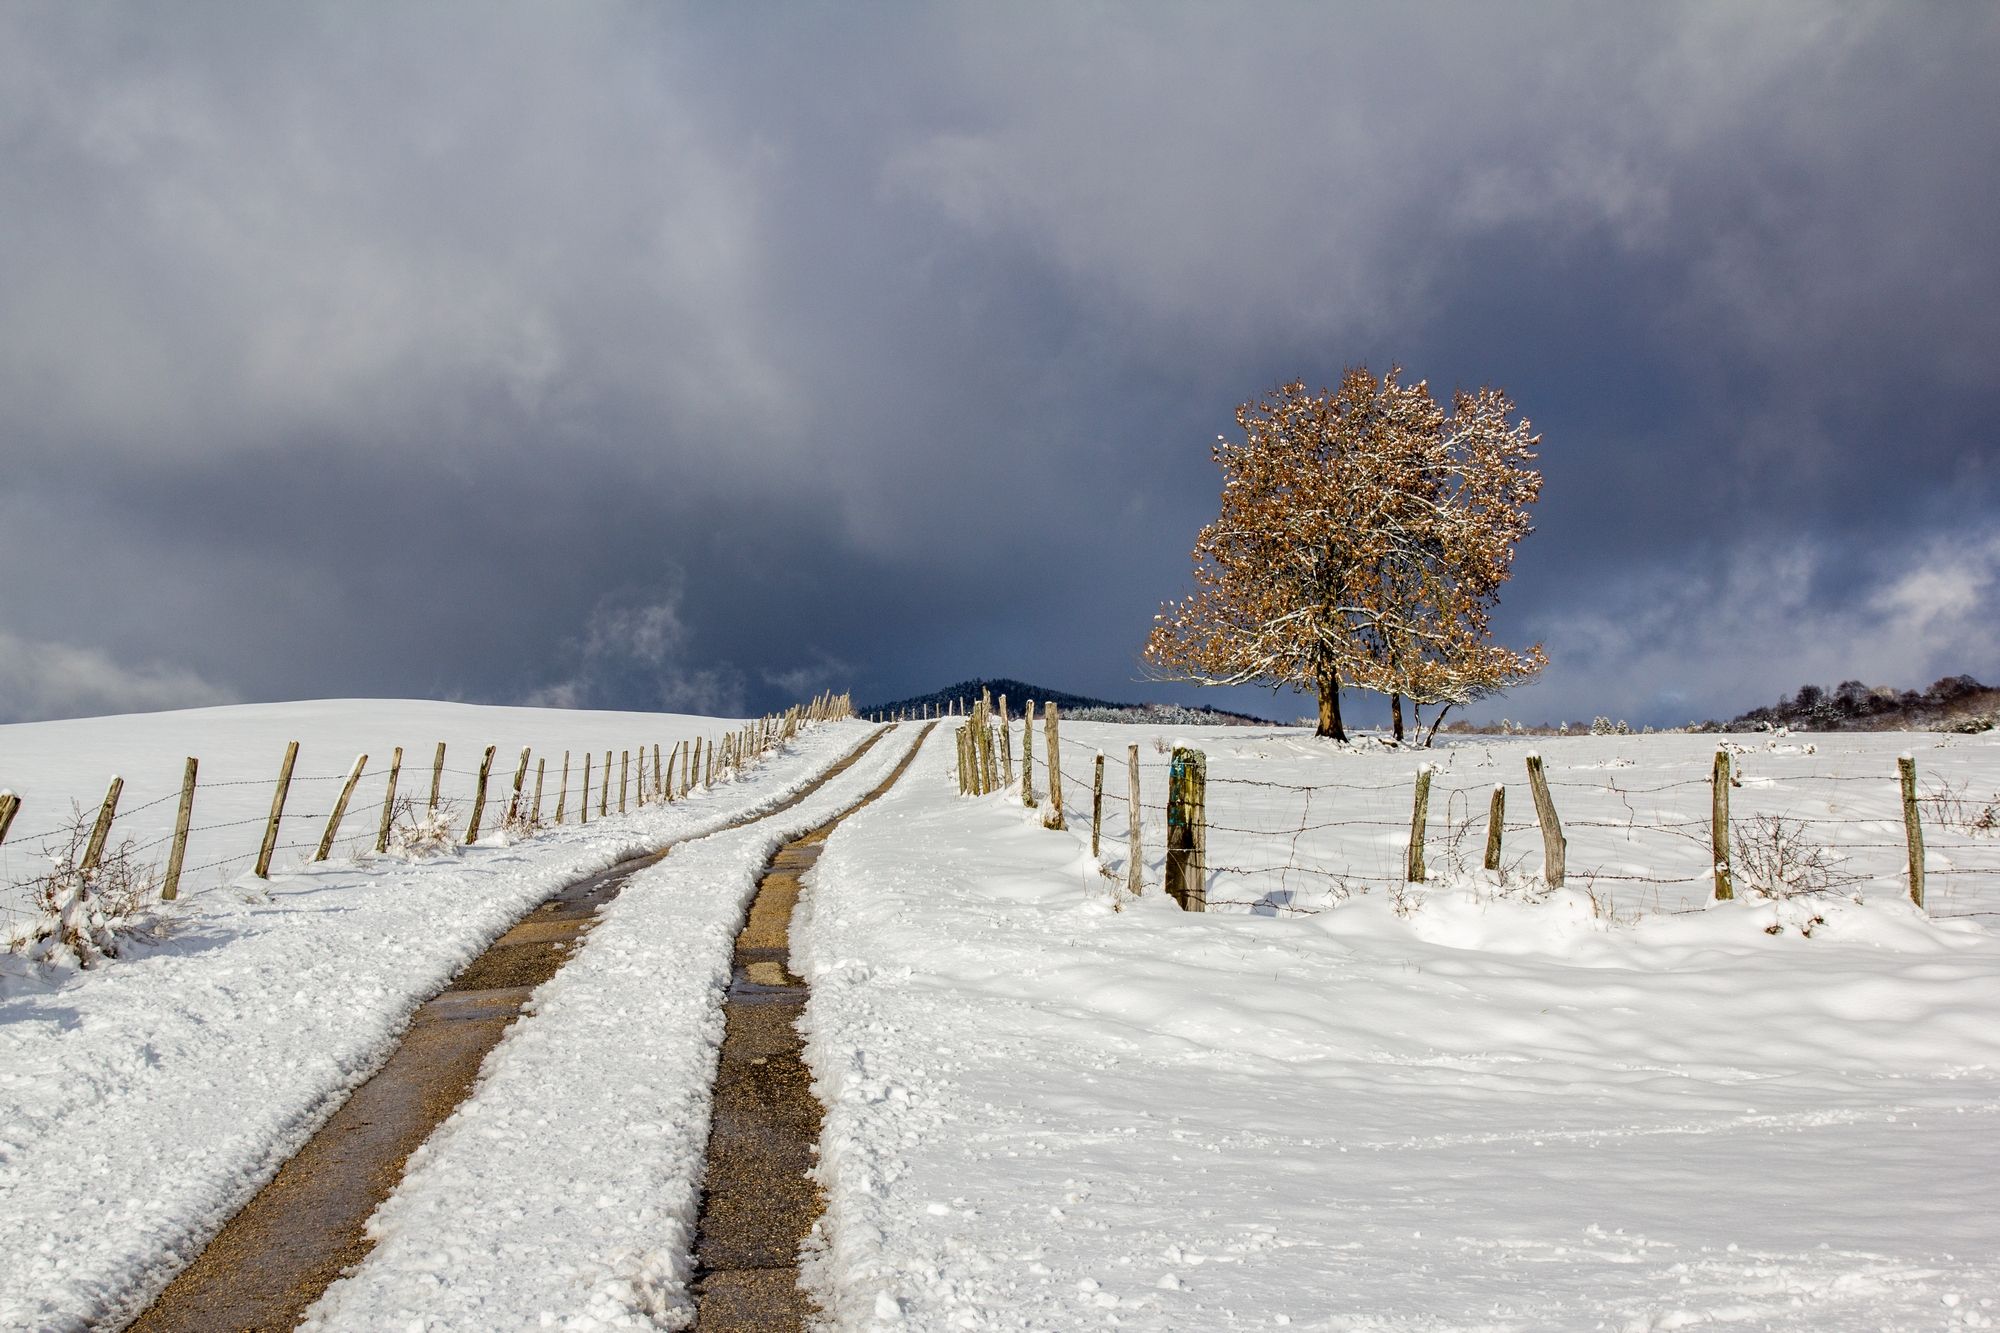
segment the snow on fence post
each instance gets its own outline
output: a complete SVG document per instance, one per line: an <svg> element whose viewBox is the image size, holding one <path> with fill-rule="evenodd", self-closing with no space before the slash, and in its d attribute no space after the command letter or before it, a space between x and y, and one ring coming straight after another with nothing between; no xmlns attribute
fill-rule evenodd
<svg viewBox="0 0 2000 1333"><path fill-rule="evenodd" d="M472 845L477 842L481 827L484 803L492 765L497 747L489 744L485 749L477 780L473 808L465 838L466 845Z"/></svg>
<svg viewBox="0 0 2000 1333"><path fill-rule="evenodd" d="M178 885L184 861L198 771L198 759L190 755L185 762L182 788L168 860L160 896L162 901L175 901L178 896ZM0 813L0 837L4 837L6 817Z"/></svg>
<svg viewBox="0 0 2000 1333"><path fill-rule="evenodd" d="M509 806L506 818L506 825L512 827L518 823L521 812L521 804L527 768L531 752L531 747L524 747L521 752L513 782Z"/></svg>
<svg viewBox="0 0 2000 1333"><path fill-rule="evenodd" d="M10 791L0 789L0 842L3 842L20 807L21 801L19 797Z"/></svg>
<svg viewBox="0 0 2000 1333"><path fill-rule="evenodd" d="M545 757L538 757L536 763L536 776L529 822L530 826L537 828L540 824L543 791L546 763Z"/></svg>
<svg viewBox="0 0 2000 1333"><path fill-rule="evenodd" d="M1045 702L1044 709L1046 750L1045 765L1048 776L1049 805L1043 819L1044 827L1055 830L1062 830L1066 828L1062 796L1057 706L1052 702Z"/></svg>
<svg viewBox="0 0 2000 1333"><path fill-rule="evenodd" d="M611 771L612 751L607 749L603 763L599 800L599 812L600 818L608 818L609 808L608 800Z"/></svg>
<svg viewBox="0 0 2000 1333"><path fill-rule="evenodd" d="M436 744L427 810L434 813L439 803L441 780L446 754L446 743L441 741Z"/></svg>
<svg viewBox="0 0 2000 1333"><path fill-rule="evenodd" d="M1100 850L1100 836L1102 816L1104 761L1103 751L1099 750L1094 756L1091 837L1091 854L1093 858L1098 857Z"/></svg>
<svg viewBox="0 0 2000 1333"><path fill-rule="evenodd" d="M1732 781L1730 756L1726 749L1717 748L1712 767L1711 849L1714 900L1728 901L1733 899L1733 882L1730 858L1729 823L1729 791Z"/></svg>
<svg viewBox="0 0 2000 1333"><path fill-rule="evenodd" d="M1428 802L1434 766L1427 763L1419 766L1417 773L1409 844L1406 855L1406 882L1424 882L1426 875L1424 856Z"/></svg>
<svg viewBox="0 0 2000 1333"><path fill-rule="evenodd" d="M587 825L589 821L588 810L593 758L593 753L587 750L585 754L585 766L581 778L579 802L579 825Z"/></svg>
<svg viewBox="0 0 2000 1333"><path fill-rule="evenodd" d="M1136 897L1142 890L1141 835L1141 794L1139 764L1139 745L1132 742L1128 748L1128 844L1127 889Z"/></svg>
<svg viewBox="0 0 2000 1333"><path fill-rule="evenodd" d="M1908 850L1909 891L1911 900L1920 910L1925 910L1924 845L1917 798L1916 773L1913 756L1906 753L1898 757L1902 803Z"/></svg>
<svg viewBox="0 0 2000 1333"><path fill-rule="evenodd" d="M1023 715L1022 766L1022 803L1024 807L1034 808L1038 805L1033 779L1033 756L1032 735L1035 710L1034 702L1031 698L1026 704Z"/></svg>
<svg viewBox="0 0 2000 1333"><path fill-rule="evenodd" d="M403 752L402 747L398 746L393 749L375 849L379 854L387 851L394 813L394 806Z"/></svg>
<svg viewBox="0 0 2000 1333"><path fill-rule="evenodd" d="M1499 871L1501 862L1505 807L1505 790L1503 785L1495 784L1490 801L1488 830L1483 865L1486 870Z"/></svg>
<svg viewBox="0 0 2000 1333"><path fill-rule="evenodd" d="M1205 753L1188 747L1176 746L1172 752L1169 789L1165 888L1185 911L1205 911Z"/></svg>
<svg viewBox="0 0 2000 1333"><path fill-rule="evenodd" d="M96 869L100 863L103 850L109 834L123 786L122 777L114 776L111 780L90 836L79 868L85 872Z"/></svg>
<svg viewBox="0 0 2000 1333"><path fill-rule="evenodd" d="M365 752L357 756L330 814L314 858L315 863L327 860L334 844L349 801L365 767L368 756Z"/></svg>
<svg viewBox="0 0 2000 1333"><path fill-rule="evenodd" d="M627 812L630 751L620 751L619 778L620 796L619 811L622 816Z"/></svg>
<svg viewBox="0 0 2000 1333"><path fill-rule="evenodd" d="M1544 881L1551 887L1562 887L1566 866L1566 845L1557 813L1548 789L1541 755L1531 752L1525 759L1537 814L1543 835L1545 851Z"/></svg>
<svg viewBox="0 0 2000 1333"><path fill-rule="evenodd" d="M279 829L299 746L298 741L290 741L286 749L254 872L258 878L268 878L271 860L276 848Z"/></svg>

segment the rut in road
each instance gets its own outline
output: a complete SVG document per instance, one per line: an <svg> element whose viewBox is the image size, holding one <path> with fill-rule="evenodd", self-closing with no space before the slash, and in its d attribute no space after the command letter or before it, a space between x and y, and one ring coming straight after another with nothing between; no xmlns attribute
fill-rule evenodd
<svg viewBox="0 0 2000 1333"><path fill-rule="evenodd" d="M291 1330L337 1276L367 1255L366 1221L398 1184L409 1156L469 1094L483 1059L518 1015L529 995L567 962L597 917L633 874L661 861L673 843L572 883L529 912L415 1014L406 1035L384 1064L217 1234L130 1327L143 1333ZM792 808L861 759L891 728L876 731L793 798L726 826L737 829Z"/></svg>
<svg viewBox="0 0 2000 1333"><path fill-rule="evenodd" d="M698 1333L785 1333L803 1329L814 1311L798 1284L799 1248L824 1207L820 1191L807 1177L822 1131L822 1108L813 1095L797 1023L810 991L788 968L790 922L804 875L817 860L827 838L845 819L883 795L908 770L935 725L933 721L885 780L852 807L779 849L767 866L734 949L733 979L724 1004L726 1028L715 1081L703 1198L695 1244Z"/></svg>

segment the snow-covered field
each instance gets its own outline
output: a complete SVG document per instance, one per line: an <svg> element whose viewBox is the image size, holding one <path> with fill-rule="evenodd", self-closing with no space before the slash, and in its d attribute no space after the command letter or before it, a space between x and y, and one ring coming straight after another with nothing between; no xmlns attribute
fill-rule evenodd
<svg viewBox="0 0 2000 1333"><path fill-rule="evenodd" d="M859 742L868 729L853 723L816 728L740 777L683 800L580 827L574 823L509 846L502 837L452 856L415 863L373 858L284 867L266 884L241 875L161 911L158 938L129 942L126 955L83 973L0 957L0 1328L72 1328L133 1314L386 1057L414 1010L522 913L567 882L673 838L697 837L792 793ZM224 774L251 770L291 738L333 754L396 735L554 745L720 736L734 724L708 718L541 712L414 703L318 703L0 728L9 782L33 794L88 780L110 768L177 775L179 755L193 749Z"/></svg>
<svg viewBox="0 0 2000 1333"><path fill-rule="evenodd" d="M2000 742L1980 736L1739 737L1733 816L1746 829L1779 815L1818 852L1826 894L1707 907L1710 736L1539 740L1569 840L1569 888L1546 891L1519 741L1469 740L1429 753L1329 749L1296 731L1064 725L1067 832L1048 831L1009 794L960 798L947 722L898 786L830 839L794 923L794 969L812 981L807 1050L828 1115L820 1170L829 1205L806 1272L839 1328L1007 1329L1296 1327L1356 1330L1980 1327L2000 1317L2000 835L1978 825L2000 788ZM361 858L199 886L164 938L87 973L0 963L0 1326L62 1327L114 1320L143 1300L379 1060L414 1006L531 902L638 846L699 836L798 787L866 734L842 723L697 799L425 865ZM320 1328L682 1327L688 1243L729 940L769 848L848 803L886 772L917 729L902 727L831 788L768 824L693 841L634 881L490 1059L476 1093L424 1150L374 1225L381 1246L314 1311ZM182 753L257 786L246 818L260 819L283 741L303 740L301 772L342 774L358 749L406 745L405 785L443 737L461 769L486 745L618 749L729 729L716 720L329 703L0 729L0 784L94 804L110 771L129 777L127 807L174 789ZM1167 744L1178 738L1207 752L1212 912L1184 915L1160 896ZM1929 844L1930 915L1908 904L1895 758L1916 755ZM1123 897L1125 746L1141 747L1145 895ZM1427 885L1400 886L1414 771L1434 763ZM1478 870L1493 783L1509 789L1504 873ZM1090 757L1107 753L1104 854L1089 857Z"/></svg>
<svg viewBox="0 0 2000 1333"><path fill-rule="evenodd" d="M1986 917L1926 921L1904 899L1895 854L1854 847L1861 879L1820 900L1608 918L1583 890L1531 897L1472 872L1402 898L1353 878L1351 897L1316 915L1273 914L1285 869L1236 877L1245 907L1183 915L1159 896L1158 832L1149 832L1148 895L1124 903L1088 856L1088 790L1067 792L1071 832L1045 831L1008 796L959 797L949 735L941 732L900 787L831 839L794 928L794 968L812 982L808 1052L828 1115L821 1170L830 1205L811 1278L841 1327L999 1328L1662 1329L1730 1324L1796 1330L1979 1327L2000 1316L2000 946ZM1814 737L1743 755L1739 808L1856 818L1894 807L1894 754L1915 747L1922 770L1994 794L2000 749L1988 739ZM1610 827L1632 789L1706 774L1712 738L1650 737L1541 742L1553 780L1618 784L1628 795L1556 787L1573 832L1571 870L1607 864L1661 876L1706 872L1706 848ZM1209 817L1245 825L1217 775L1309 786L1341 781L1327 819L1368 815L1368 785L1398 787L1403 834L1359 823L1328 831L1311 858L1388 880L1400 867L1415 754L1326 755L1296 736L1187 732L1210 755ZM1526 744L1480 742L1432 755L1445 790L1517 780ZM1065 728L1080 754L1141 740L1148 802L1158 799L1166 757L1129 728ZM1961 876L1938 894L1957 912L2000 907L2000 877ZM1293 855L1226 834L1210 841L1217 863L1284 865ZM1304 795L1264 788L1260 819L1296 827ZM1888 774L1881 794L1803 780L1809 772ZM1939 859L1965 865L1985 846L1969 833ZM1890 842L1884 827L1849 830L1844 844Z"/></svg>

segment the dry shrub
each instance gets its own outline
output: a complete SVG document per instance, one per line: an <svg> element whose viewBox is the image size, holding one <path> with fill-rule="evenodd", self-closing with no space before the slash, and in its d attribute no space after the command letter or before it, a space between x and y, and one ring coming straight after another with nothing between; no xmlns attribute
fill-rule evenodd
<svg viewBox="0 0 2000 1333"><path fill-rule="evenodd" d="M441 800L434 809L427 800L404 795L397 800L388 847L390 853L410 860L451 853L456 849L457 806L455 801Z"/></svg>
<svg viewBox="0 0 2000 1333"><path fill-rule="evenodd" d="M1736 824L1732 830L1734 849L1732 870L1738 884L1768 898L1787 898L1823 894L1853 881L1854 877L1841 873L1844 859L1811 838L1805 823L1782 816L1759 815Z"/></svg>
<svg viewBox="0 0 2000 1333"><path fill-rule="evenodd" d="M42 916L11 942L11 948L37 961L72 962L83 969L118 955L121 941L153 899L158 887L152 867L138 863L130 838L105 847L96 866L86 870L82 863L97 817L72 803L72 818L41 847L50 869L26 883L31 900Z"/></svg>

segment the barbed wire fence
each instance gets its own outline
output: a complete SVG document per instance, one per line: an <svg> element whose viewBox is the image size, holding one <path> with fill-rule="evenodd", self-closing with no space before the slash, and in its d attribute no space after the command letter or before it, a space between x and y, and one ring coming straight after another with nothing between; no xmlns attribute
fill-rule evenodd
<svg viewBox="0 0 2000 1333"><path fill-rule="evenodd" d="M1725 740L1708 774L1620 782L1616 769L1545 772L1538 754L1512 782L1454 775L1450 758L1395 777L1284 781L1216 771L1202 751L1155 742L1156 762L1142 765L1136 743L1122 756L1061 747L1055 708L1044 706L1040 781L1034 771L1035 726L986 699L967 702L960 728L959 788L968 797L1005 789L1031 807L1060 792L1060 815L1045 811L1045 825L1089 827L1088 842L1107 878L1161 889L1192 910L1227 910L1282 916L1318 914L1359 893L1385 892L1401 907L1443 883L1470 884L1484 892L1533 896L1568 886L1585 892L1599 915L1620 920L1697 911L1724 897L1802 898L1892 884L1935 917L1994 916L1973 889L2000 887L2000 792L1989 800L1939 777L1922 784L1907 754L1892 772L1744 773L1742 759L1766 752ZM995 779L988 752L1022 757L1022 781ZM1533 797L1525 816L1506 817L1506 793Z"/></svg>
<svg viewBox="0 0 2000 1333"><path fill-rule="evenodd" d="M118 859L147 886L149 900L191 899L243 881L297 873L321 862L412 855L398 844L420 824L430 823L436 847L463 846L503 832L512 841L564 825L580 826L685 798L740 775L749 765L813 725L853 716L851 696L827 692L781 713L767 714L734 730L667 743L562 752L561 760L524 746L508 763L500 746L484 747L481 764L472 767L440 741L432 751L393 750L390 756L362 754L339 772L297 772L298 743L291 742L274 777L199 782L197 758L189 756L182 780L135 804L123 800L125 780L117 776L94 811L72 800L67 811L34 801L34 792L0 791L0 947L17 947L47 929L51 907L36 891L52 873L70 873L86 884L106 857ZM216 816L197 822L196 811Z"/></svg>

